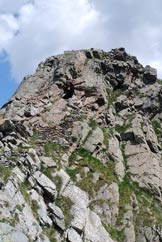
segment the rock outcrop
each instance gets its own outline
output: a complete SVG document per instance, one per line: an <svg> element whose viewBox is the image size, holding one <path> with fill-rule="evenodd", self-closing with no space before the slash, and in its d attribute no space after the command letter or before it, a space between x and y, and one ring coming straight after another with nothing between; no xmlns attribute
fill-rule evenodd
<svg viewBox="0 0 162 242"><path fill-rule="evenodd" d="M162 124L162 83L157 77L157 70L149 66L143 67L134 56L129 55L123 47L106 52L95 49L65 52L64 54L50 57L39 64L35 74L25 77L20 86L8 102L0 109L0 241L23 242L111 242L162 242L162 175Z"/></svg>

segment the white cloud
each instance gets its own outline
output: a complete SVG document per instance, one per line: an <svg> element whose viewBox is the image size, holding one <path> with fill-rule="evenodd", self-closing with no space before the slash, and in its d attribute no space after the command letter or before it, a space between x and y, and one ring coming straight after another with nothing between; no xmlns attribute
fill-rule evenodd
<svg viewBox="0 0 162 242"><path fill-rule="evenodd" d="M0 37L1 35L0 40L0 51L3 51L6 47L10 40L12 40L12 39L14 35L18 29L18 24L16 20L13 16L14 15L8 14L1 14L0 17Z"/></svg>
<svg viewBox="0 0 162 242"><path fill-rule="evenodd" d="M73 0L0 0L0 7L2 14L0 16L0 52L3 48L8 54L12 69L12 73L16 80L22 79L24 75L29 74L34 71L38 63L46 57L63 51L69 49L80 49L92 47L102 48L106 50L117 47L124 46L129 53L135 55L144 64L151 64L159 69L159 74L162 76L162 23L162 16L160 11L162 8L162 0L135 0Z"/></svg>
<svg viewBox="0 0 162 242"><path fill-rule="evenodd" d="M104 29L102 27L102 17L89 0L76 0L35 0L33 4L30 0L27 4L20 7L19 11L17 11L17 16L13 20L17 21L19 33L20 34L14 35L14 29L10 35L10 41L7 45L6 50L8 54L12 69L13 76L19 81L23 76L32 72L40 61L46 57L63 51L69 49L83 48L97 46L101 46L105 37Z"/></svg>
<svg viewBox="0 0 162 242"><path fill-rule="evenodd" d="M8 12L12 13L16 13L22 5L30 1L26 0L0 0L0 11L4 13Z"/></svg>

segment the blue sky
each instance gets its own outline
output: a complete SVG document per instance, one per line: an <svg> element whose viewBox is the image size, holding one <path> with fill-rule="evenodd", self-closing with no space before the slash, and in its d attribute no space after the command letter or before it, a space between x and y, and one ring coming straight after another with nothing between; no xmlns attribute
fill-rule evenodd
<svg viewBox="0 0 162 242"><path fill-rule="evenodd" d="M12 79L10 71L10 64L8 60L7 59L7 55L5 53L1 53L0 56L0 107L9 99L16 89L18 87L19 83Z"/></svg>
<svg viewBox="0 0 162 242"><path fill-rule="evenodd" d="M162 0L84 0L4 0L0 0L0 106L2 106L11 96L25 75L32 74L40 62L49 56L61 53L66 50L89 48L93 47L107 50L118 47L125 47L128 53L135 55L143 65L149 64L158 69L158 75L162 78Z"/></svg>

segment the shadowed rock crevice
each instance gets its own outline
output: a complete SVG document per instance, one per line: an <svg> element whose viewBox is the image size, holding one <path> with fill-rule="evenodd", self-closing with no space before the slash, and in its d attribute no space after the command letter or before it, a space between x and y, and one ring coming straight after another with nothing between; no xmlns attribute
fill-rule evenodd
<svg viewBox="0 0 162 242"><path fill-rule="evenodd" d="M62 98L64 99L68 99L73 97L74 93L74 84L73 86L72 82L67 82L63 87L63 93Z"/></svg>

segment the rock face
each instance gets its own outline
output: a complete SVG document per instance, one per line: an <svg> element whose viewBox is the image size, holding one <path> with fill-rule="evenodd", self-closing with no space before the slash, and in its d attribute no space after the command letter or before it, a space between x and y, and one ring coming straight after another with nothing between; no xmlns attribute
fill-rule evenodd
<svg viewBox="0 0 162 242"><path fill-rule="evenodd" d="M6 241L21 242L28 242L28 240L26 236L24 234L17 230L7 224L4 223L0 223L0 241Z"/></svg>
<svg viewBox="0 0 162 242"><path fill-rule="evenodd" d="M143 67L134 56L129 55L123 47L106 52L95 49L65 52L64 54L50 57L39 64L35 74L25 77L17 91L0 111L0 241L23 242L33 241L39 242L162 242L162 157L162 124L162 89L161 82L157 77L157 70L149 66Z"/></svg>

